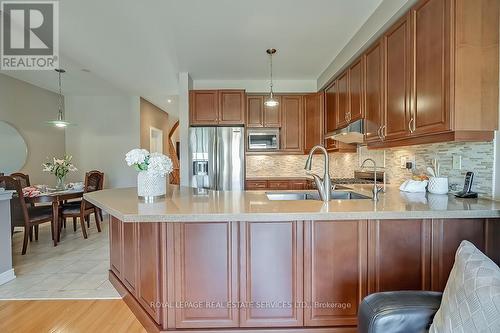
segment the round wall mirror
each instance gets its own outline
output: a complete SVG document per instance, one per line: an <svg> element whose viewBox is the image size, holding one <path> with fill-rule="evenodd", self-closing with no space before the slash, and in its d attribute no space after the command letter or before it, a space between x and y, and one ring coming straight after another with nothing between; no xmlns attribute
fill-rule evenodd
<svg viewBox="0 0 500 333"><path fill-rule="evenodd" d="M26 143L24 139L14 127L4 121L0 121L0 173L4 173L6 175L19 171L24 165L26 161L28 152Z"/></svg>

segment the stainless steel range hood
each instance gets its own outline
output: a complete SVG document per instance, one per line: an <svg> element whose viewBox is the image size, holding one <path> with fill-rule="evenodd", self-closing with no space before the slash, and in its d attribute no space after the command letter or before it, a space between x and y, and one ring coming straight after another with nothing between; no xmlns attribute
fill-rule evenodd
<svg viewBox="0 0 500 333"><path fill-rule="evenodd" d="M364 142L364 120L362 119L354 122L350 124L346 127L327 134L326 137L331 138L338 141L346 143L358 143L360 144Z"/></svg>

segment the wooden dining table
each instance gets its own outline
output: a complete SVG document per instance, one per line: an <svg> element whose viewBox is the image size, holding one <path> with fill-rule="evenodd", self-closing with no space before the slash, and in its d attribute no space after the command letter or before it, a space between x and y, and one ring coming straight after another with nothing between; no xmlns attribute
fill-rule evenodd
<svg viewBox="0 0 500 333"><path fill-rule="evenodd" d="M59 216L59 211L60 203L69 200L74 199L83 198L83 189L81 190L68 190L53 192L41 193L38 195L31 197L25 197L26 203L36 204L47 203L51 203L53 212L54 223L52 225L54 238L53 241L55 247L60 240L60 235Z"/></svg>

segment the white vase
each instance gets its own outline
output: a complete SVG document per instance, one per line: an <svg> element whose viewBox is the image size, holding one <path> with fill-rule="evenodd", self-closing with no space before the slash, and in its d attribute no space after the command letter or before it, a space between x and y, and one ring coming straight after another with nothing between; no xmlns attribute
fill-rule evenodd
<svg viewBox="0 0 500 333"><path fill-rule="evenodd" d="M161 176L156 173L146 171L142 171L138 173L137 180L137 185L138 197L145 202L153 202L158 199L165 197L166 191L166 176Z"/></svg>

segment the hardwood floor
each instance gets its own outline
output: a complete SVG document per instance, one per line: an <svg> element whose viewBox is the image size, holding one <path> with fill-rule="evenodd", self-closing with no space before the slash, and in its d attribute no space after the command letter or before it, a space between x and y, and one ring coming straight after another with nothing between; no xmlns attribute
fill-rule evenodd
<svg viewBox="0 0 500 333"><path fill-rule="evenodd" d="M122 300L100 300L26 301L0 301L0 333L42 333L49 332L53 333L64 332L116 332L139 333L147 332Z"/></svg>

